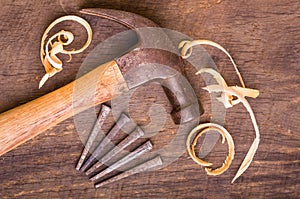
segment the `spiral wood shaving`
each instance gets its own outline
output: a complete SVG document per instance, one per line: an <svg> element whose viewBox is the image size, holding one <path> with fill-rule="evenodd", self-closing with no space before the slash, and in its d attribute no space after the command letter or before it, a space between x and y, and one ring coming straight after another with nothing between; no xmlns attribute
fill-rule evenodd
<svg viewBox="0 0 300 199"><path fill-rule="evenodd" d="M193 160L202 166L208 167L213 165L212 163L204 161L197 157L195 153L195 148L194 148L197 143L198 140L203 134L208 132L212 130L219 132L222 136L222 145L225 141L227 141L229 150L228 155L225 160L221 167L216 169L206 168L205 169L208 175L219 175L223 173L228 169L231 164L231 163L234 158L234 143L232 138L228 131L223 127L220 125L213 123L204 123L206 124L201 124L194 128L189 135L186 141L186 145L188 150L189 155L191 156ZM191 140L198 131L200 131L201 132L197 134L193 140L193 141L191 145Z"/></svg>
<svg viewBox="0 0 300 199"><path fill-rule="evenodd" d="M227 109L241 102L249 113L253 124L256 135L256 137L253 142L238 171L232 181L232 183L241 175L243 174L250 165L252 161L258 147L260 140L260 135L258 126L256 120L255 116L251 107L245 97L256 98L259 94L258 90L246 88L242 77L233 59L227 51L220 45L214 42L207 40L196 40L192 41L181 41L178 48L182 48L181 55L183 59L187 59L191 55L192 51L192 47L196 45L209 45L217 48L223 51L230 59L235 69L240 81L242 87L238 86L228 86L221 74L213 69L209 68L204 68L198 71L196 74L207 73L211 75L216 81L218 85L210 85L202 88L210 93L214 92L222 94L218 99ZM223 166L216 171L214 169L216 175L223 173L230 165L233 158L233 154L231 159L230 152ZM212 170L206 168L207 173L211 175ZM200 132L199 136L208 130L204 129L204 131ZM194 153L189 153L194 160L196 159L193 157ZM231 148L235 149L232 141L232 144ZM211 125L215 125L217 124L209 123ZM223 135L221 130L217 132L219 132ZM187 145L191 145L187 141ZM202 161L197 161L195 162L199 163ZM194 133L193 130L190 134ZM235 100L234 96L237 98ZM190 150L188 146L188 151ZM203 166L208 166L204 164Z"/></svg>
<svg viewBox="0 0 300 199"><path fill-rule="evenodd" d="M77 16L72 15L68 15L57 19L51 23L45 31L42 37L41 43L40 54L41 61L45 69L46 73L41 80L39 84L39 88L41 88L47 80L58 72L60 72L63 68L62 69L63 64L61 60L56 55L60 53L70 55L68 62L72 60L72 54L77 54L82 52L88 47L91 42L92 38L92 30L89 24L83 19ZM49 38L45 46L45 41L48 36L49 31L57 24L64 21L73 21L77 22L82 25L86 29L88 36L86 43L81 48L77 50L73 50L69 51L64 49L64 47L72 43L74 39L73 33L68 31L62 30L55 34Z"/></svg>

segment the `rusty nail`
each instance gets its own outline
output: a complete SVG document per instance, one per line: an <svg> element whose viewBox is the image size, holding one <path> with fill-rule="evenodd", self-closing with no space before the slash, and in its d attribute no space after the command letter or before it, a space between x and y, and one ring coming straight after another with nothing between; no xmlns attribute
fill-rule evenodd
<svg viewBox="0 0 300 199"><path fill-rule="evenodd" d="M89 180L95 181L107 174L117 169L134 159L140 156L146 152L152 149L153 146L150 141L148 141L136 149L132 152L131 152L127 155L116 162L110 166L93 177Z"/></svg>
<svg viewBox="0 0 300 199"><path fill-rule="evenodd" d="M126 114L122 113L119 118L116 122L112 129L108 132L107 136L104 137L102 141L101 140L98 146L92 154L84 164L80 170L83 171L84 171L93 164L94 161L104 155L103 152L103 150L111 141L123 127L124 126L131 121L129 117Z"/></svg>
<svg viewBox="0 0 300 199"><path fill-rule="evenodd" d="M99 130L103 124L108 115L111 110L111 108L107 106L102 104L101 106L101 110L96 122L92 130L86 143L85 147L83 151L76 167L76 170L79 170L81 167L92 145L99 132Z"/></svg>
<svg viewBox="0 0 300 199"><path fill-rule="evenodd" d="M123 150L128 146L134 142L139 138L143 136L144 134L143 130L139 127L136 127L134 131L131 133L116 146L104 156L94 165L85 173L88 175L89 175L101 166L105 164L113 157Z"/></svg>
<svg viewBox="0 0 300 199"><path fill-rule="evenodd" d="M162 160L160 156L156 156L156 157L143 163L128 170L120 174L106 180L97 184L95 184L95 188L98 188L104 185L120 180L129 176L134 175L134 174L143 172L151 169L162 165Z"/></svg>

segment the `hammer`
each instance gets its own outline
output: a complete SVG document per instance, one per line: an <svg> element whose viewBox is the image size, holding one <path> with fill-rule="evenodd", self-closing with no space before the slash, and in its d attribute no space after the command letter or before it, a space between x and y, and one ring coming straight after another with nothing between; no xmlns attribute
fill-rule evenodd
<svg viewBox="0 0 300 199"><path fill-rule="evenodd" d="M153 49L142 48L143 44L159 42L158 40L162 40L167 43L168 37L162 30L148 33L147 35L141 28L150 27L158 27L155 23L150 20L136 14L122 11L94 8L96 9L84 9L80 11L82 13L108 19L121 24L135 31L139 40L137 44L130 49L133 49L123 55L99 66L90 72L70 83L54 91L32 101L0 114L0 156L50 128L80 112L99 104L108 101L124 92L151 81L158 82L163 86L169 100L173 107L171 114L173 120L175 124L182 124L193 120L199 117L199 108L197 98L192 88L183 83L184 79L180 73L183 67L181 58L177 55L168 51L151 48ZM78 97L74 97L73 89L76 88ZM133 73L136 71L141 71L142 68L143 73ZM164 66L163 70L156 65ZM91 94L91 90L95 91Z"/></svg>

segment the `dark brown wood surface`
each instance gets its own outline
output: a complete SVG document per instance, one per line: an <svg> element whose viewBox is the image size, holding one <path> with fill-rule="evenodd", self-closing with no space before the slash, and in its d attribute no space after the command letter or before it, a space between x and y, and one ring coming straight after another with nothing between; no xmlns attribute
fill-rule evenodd
<svg viewBox="0 0 300 199"><path fill-rule="evenodd" d="M45 29L54 19L67 14L76 14L80 8L96 7L120 9L136 13L151 19L162 27L178 31L197 39L207 39L215 41L226 47L235 59L248 87L258 89L262 92L256 100L249 99L257 118L261 133L261 143L250 167L234 184L230 183L250 146L254 137L254 131L248 114L241 104L227 111L225 127L231 132L236 146L236 156L229 170L222 175L215 177L207 176L203 168L194 163L186 152L170 165L158 171L138 174L96 190L85 175L74 169L83 147L72 118L67 120L14 150L0 157L0 198L180 198L299 198L300 191L300 143L299 126L300 93L299 89L300 35L300 4L298 0L280 0L228 1L217 0L201 1L181 1L177 0L165 1L122 1L112 0L108 1L58 0L54 1L22 0L0 0L0 84L0 113L48 93L74 80L81 64L90 51L100 42L114 34L127 29L113 22L86 17L94 29L94 39L89 49L83 53L74 56L72 61L66 64L63 71L50 79L42 89L38 90L38 83L44 73L39 57L40 39ZM145 87L139 91L141 97L134 95L131 106L133 118L140 124L146 124L150 118L144 113L154 102L163 104L167 110L171 109L161 88L154 86L154 93ZM231 65L225 56L216 49L206 48L212 55L229 85L239 84ZM206 112L201 118L201 121L208 121L210 115L209 110L210 104L209 95L200 89L203 85L192 69L187 72L192 85ZM158 148L171 141L174 125L168 117L169 121L159 136L153 138L154 145ZM226 154L226 148L218 145L215 153L208 156L213 160L222 161ZM82 29L69 23L68 28L78 28L79 34Z"/></svg>

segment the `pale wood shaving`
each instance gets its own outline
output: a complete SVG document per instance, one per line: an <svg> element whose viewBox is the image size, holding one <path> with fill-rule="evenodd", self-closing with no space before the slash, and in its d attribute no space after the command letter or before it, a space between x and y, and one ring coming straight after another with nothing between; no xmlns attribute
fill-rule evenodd
<svg viewBox="0 0 300 199"><path fill-rule="evenodd" d="M238 171L232 181L232 183L241 175L243 174L250 165L252 161L258 147L260 139L260 135L258 126L256 120L255 116L251 107L247 100L245 98L245 93L239 92L232 88L236 88L234 87L230 87L224 88L223 86L217 85L211 85L204 88L204 89L211 93L212 92L224 92L235 96L238 97L245 107L250 115L251 120L254 128L256 137L253 142L247 154Z"/></svg>
<svg viewBox="0 0 300 199"><path fill-rule="evenodd" d="M186 59L191 55L192 51L192 47L198 45L209 45L217 48L225 53L229 58L234 67L237 74L241 83L242 87L245 87L245 84L241 75L236 64L231 56L228 51L219 44L209 40L196 40L190 41L184 40L183 42L182 40L178 46L179 49L181 49L181 57L184 59Z"/></svg>
<svg viewBox="0 0 300 199"><path fill-rule="evenodd" d="M182 48L181 55L184 59L188 58L192 52L192 47L196 45L210 45L215 47L223 51L230 59L234 67L242 85L242 87L236 86L228 86L222 76L216 71L210 68L204 68L199 71L195 74L208 73L213 76L213 77L219 85L210 85L203 88L204 89L211 93L214 92L221 92L221 97L218 98L219 101L224 104L225 108L229 108L241 102L244 106L250 115L251 120L253 124L256 135L256 137L253 142L240 167L238 171L232 181L232 183L241 175L243 174L250 165L257 150L260 140L260 135L259 130L255 116L251 107L245 97L250 97L255 98L259 95L259 91L254 89L245 88L245 85L241 75L234 61L230 55L223 47L216 43L208 40L196 40L194 41L183 41L179 44L179 48ZM234 96L238 98L234 100Z"/></svg>
<svg viewBox="0 0 300 199"><path fill-rule="evenodd" d="M209 168L205 168L205 172L206 171L208 175L212 175L214 176L219 175L225 172L230 166L234 157L235 152L234 149L234 143L232 138L230 134L225 128L218 124L214 123L205 123L199 125L192 130L188 136L187 141L186 139L186 144L189 155L191 156L194 161L202 166L208 167L213 165L212 163L208 162L205 161L197 157L195 151L195 146L197 142L198 139L205 133L209 131L214 130L218 132L222 135L222 145L225 141L227 141L229 150L228 149L228 154L222 166L216 169ZM201 132L195 136L192 143L191 144L191 140L195 133L196 133L199 131Z"/></svg>
<svg viewBox="0 0 300 199"><path fill-rule="evenodd" d="M68 62L71 61L72 57L71 55L80 53L86 49L90 45L92 38L92 30L89 24L83 19L77 16L72 15L68 15L57 19L50 24L45 31L42 37L40 52L41 61L45 69L46 73L42 78L39 84L40 89L48 79L63 69L63 64L61 60L56 55L60 53L70 55ZM74 50L68 51L64 49L64 46L71 44L74 40L74 36L72 32L62 30L55 34L49 38L45 46L45 41L48 36L49 31L57 24L64 21L74 21L79 23L84 26L87 32L88 36L86 43L78 50ZM62 41L62 37L63 37L65 41ZM50 51L49 49L50 46Z"/></svg>
<svg viewBox="0 0 300 199"><path fill-rule="evenodd" d="M257 150L259 145L260 139L259 137L256 137L253 142L250 148L241 165L238 171L235 176L231 182L232 183L240 176L245 172L250 165L253 160L255 154Z"/></svg>

